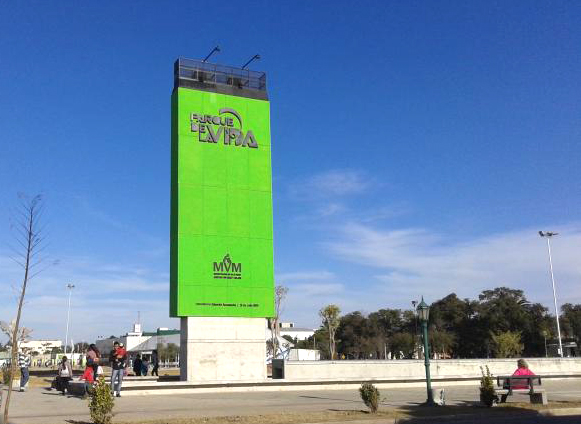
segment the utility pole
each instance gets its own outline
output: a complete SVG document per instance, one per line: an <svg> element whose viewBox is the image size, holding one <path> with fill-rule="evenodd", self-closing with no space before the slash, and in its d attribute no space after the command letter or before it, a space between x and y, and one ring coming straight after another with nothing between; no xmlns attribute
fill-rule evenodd
<svg viewBox="0 0 581 424"><path fill-rule="evenodd" d="M539 231L539 236L547 238L548 256L549 256L550 272L554 301L554 305L556 318L558 339L559 345L559 355L562 359L564 355L563 352L561 334L560 330L559 313L557 302L553 268L550 241L552 237L559 234L555 232L546 231L548 232Z"/></svg>
<svg viewBox="0 0 581 424"><path fill-rule="evenodd" d="M70 284L67 284L67 289L69 290L68 303L67 317L66 330L66 335L65 342L64 353L66 356L68 344L69 328L70 314L71 304L71 300L72 290L76 287L74 286L76 285L68 283Z"/></svg>

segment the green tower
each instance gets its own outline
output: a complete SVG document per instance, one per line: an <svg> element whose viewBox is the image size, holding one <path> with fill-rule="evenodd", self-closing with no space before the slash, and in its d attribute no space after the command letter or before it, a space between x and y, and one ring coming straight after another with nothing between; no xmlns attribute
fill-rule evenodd
<svg viewBox="0 0 581 424"><path fill-rule="evenodd" d="M270 114L264 73L216 65L204 62L180 58L175 62L171 123L171 223L170 316L175 317L201 316L210 317L273 317L273 236L271 166Z"/></svg>
<svg viewBox="0 0 581 424"><path fill-rule="evenodd" d="M180 318L180 374L182 380L199 381L266 380L265 320L274 314L273 242L270 119L265 73L257 72L180 58L175 62L171 122L171 138L170 316Z"/></svg>

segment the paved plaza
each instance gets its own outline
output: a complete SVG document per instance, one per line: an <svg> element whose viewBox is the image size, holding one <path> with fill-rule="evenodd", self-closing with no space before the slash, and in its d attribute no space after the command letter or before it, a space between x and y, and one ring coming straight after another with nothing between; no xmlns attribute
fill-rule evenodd
<svg viewBox="0 0 581 424"><path fill-rule="evenodd" d="M149 419L246 415L308 412L366 410L359 397L357 390L332 390L324 391L311 390L307 391L283 391L265 392L182 394L120 397L115 399L115 421L137 421ZM41 388L32 388L26 393L13 393L11 412L11 424L65 424L84 422L89 420L87 401L75 397L63 396L59 393ZM425 388L394 388L381 390L381 409L392 407L413 406L425 401ZM548 393L549 401L566 401L581 402L581 382L577 380L543 381ZM454 386L446 387L447 404L452 405L461 405L472 404L478 400L478 385L469 386ZM581 418L577 416L574 421L569 421L571 417L563 417L561 421L549 420L542 418L527 417L527 422L546 422L557 423L581 422ZM514 422L512 418L501 419L496 416L492 422ZM528 396L517 396L515 400L528 401Z"/></svg>

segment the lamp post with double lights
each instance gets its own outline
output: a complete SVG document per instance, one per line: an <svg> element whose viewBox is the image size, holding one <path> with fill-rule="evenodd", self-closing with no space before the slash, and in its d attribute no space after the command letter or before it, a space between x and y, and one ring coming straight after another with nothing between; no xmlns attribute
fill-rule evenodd
<svg viewBox="0 0 581 424"><path fill-rule="evenodd" d="M422 299L420 303L417 307L417 311L418 315L422 328L423 335L424 353L425 371L426 375L427 395L427 400L425 404L427 406L437 406L433 399L433 395L431 387L430 364L429 353L428 330L429 310L429 306L425 302L422 295Z"/></svg>
<svg viewBox="0 0 581 424"><path fill-rule="evenodd" d="M557 331L559 346L559 354L562 359L563 355L564 357L563 352L561 334L560 329L559 316L559 312L557 304L555 284L553 270L551 250L551 246L550 241L552 237L558 235L558 233L548 231L544 232L542 231L538 231L540 236L547 239L548 255L549 256L550 272L554 300L555 316L556 314Z"/></svg>

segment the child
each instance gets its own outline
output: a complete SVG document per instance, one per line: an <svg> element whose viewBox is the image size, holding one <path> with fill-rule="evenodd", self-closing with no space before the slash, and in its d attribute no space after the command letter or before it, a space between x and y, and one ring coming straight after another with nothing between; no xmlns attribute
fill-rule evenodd
<svg viewBox="0 0 581 424"><path fill-rule="evenodd" d="M93 390L94 378L94 372L92 367L91 366L87 366L84 372L80 378L78 379L85 382L85 396Z"/></svg>
<svg viewBox="0 0 581 424"><path fill-rule="evenodd" d="M84 372L80 378L80 380L84 380L87 383L94 383L94 372L92 367L91 366L87 366Z"/></svg>
<svg viewBox="0 0 581 424"><path fill-rule="evenodd" d="M127 353L126 349L124 347L123 343L119 343L118 347L115 349L117 358L120 359L122 359Z"/></svg>

